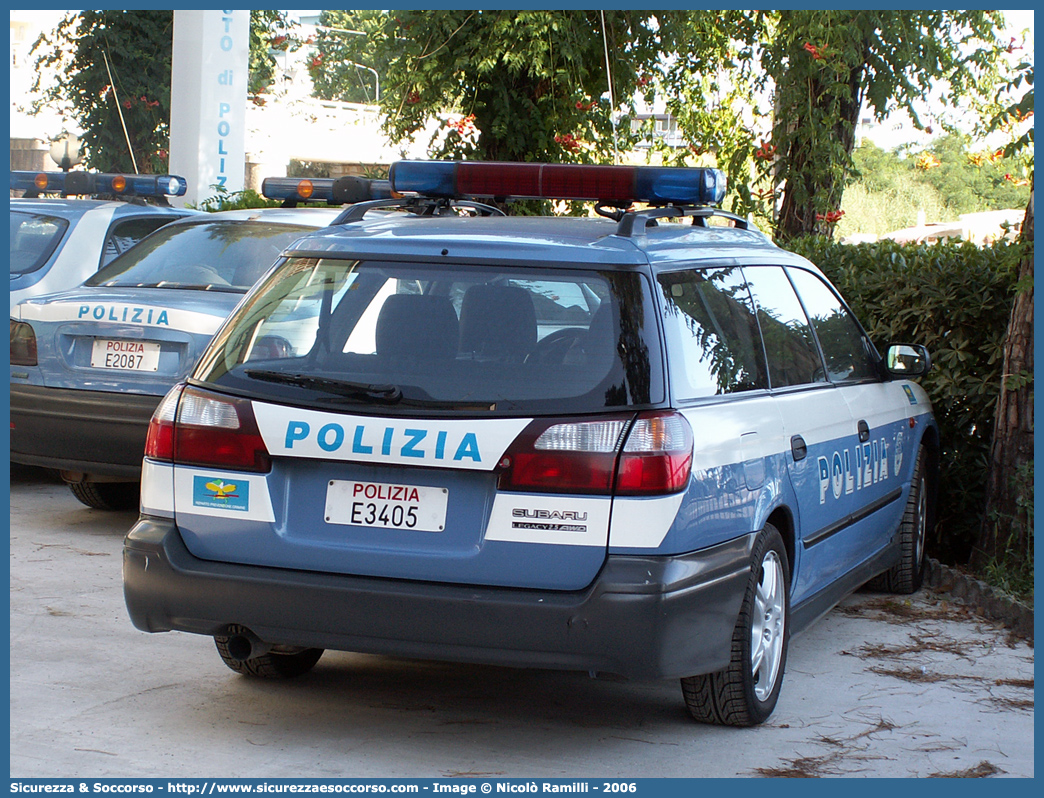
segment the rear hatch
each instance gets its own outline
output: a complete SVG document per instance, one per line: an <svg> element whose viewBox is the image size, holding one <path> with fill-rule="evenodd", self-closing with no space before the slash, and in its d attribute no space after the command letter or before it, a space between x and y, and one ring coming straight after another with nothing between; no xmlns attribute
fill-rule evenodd
<svg viewBox="0 0 1044 798"><path fill-rule="evenodd" d="M42 384L51 387L161 395L190 371L214 333L243 295L237 293L207 294L203 292L149 288L113 289L82 287L74 292L44 300L32 300L17 307L19 317L33 326L41 355L39 373Z"/></svg>
<svg viewBox="0 0 1044 798"><path fill-rule="evenodd" d="M151 458L172 460L174 516L190 551L204 559L315 571L454 583L574 590L589 585L605 562L614 482L629 453L623 451L632 424L656 424L666 391L646 276L638 271L407 263L295 257L283 265L233 316L212 343L180 401L173 450L150 449ZM163 426L173 427L175 397L168 397L154 421L153 442L164 440Z"/></svg>

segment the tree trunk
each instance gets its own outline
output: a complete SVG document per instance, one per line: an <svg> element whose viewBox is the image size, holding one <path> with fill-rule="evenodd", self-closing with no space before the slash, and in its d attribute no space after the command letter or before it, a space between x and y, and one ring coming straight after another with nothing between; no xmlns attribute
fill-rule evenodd
<svg viewBox="0 0 1044 798"><path fill-rule="evenodd" d="M839 210L845 185L848 178L848 167L855 144L855 135L863 96L861 87L865 66L861 63L850 68L847 77L848 99L838 100L818 76L808 81L805 93L811 102L801 110L777 108L777 115L783 116L781 121L792 133L782 160L786 165L786 183L775 233L777 240L784 242L802 236L816 233L831 236L836 225L817 217L817 213ZM828 133L830 138L843 149L844 157L833 169L822 168L832 159L831 147L798 132L814 130L816 118L836 119Z"/></svg>
<svg viewBox="0 0 1044 798"><path fill-rule="evenodd" d="M979 568L995 558L1007 559L1012 562L1033 562L1031 523L1033 436L1033 255L1032 247L1021 259L1019 270L1020 289L1015 298L1005 339L1003 373L995 418L995 428L991 447L985 508L979 540L972 554L972 566ZM1034 210L1032 187L1022 231L1023 240L1033 243Z"/></svg>

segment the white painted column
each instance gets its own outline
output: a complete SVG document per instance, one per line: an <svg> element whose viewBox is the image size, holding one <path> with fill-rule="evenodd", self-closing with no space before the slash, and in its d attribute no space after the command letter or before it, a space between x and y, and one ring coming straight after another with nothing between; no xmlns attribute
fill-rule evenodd
<svg viewBox="0 0 1044 798"><path fill-rule="evenodd" d="M215 194L214 185L222 186L231 193L244 188L246 96L249 64L249 10L174 11L172 70L169 172L187 178L188 194L175 201L179 204L197 203Z"/></svg>

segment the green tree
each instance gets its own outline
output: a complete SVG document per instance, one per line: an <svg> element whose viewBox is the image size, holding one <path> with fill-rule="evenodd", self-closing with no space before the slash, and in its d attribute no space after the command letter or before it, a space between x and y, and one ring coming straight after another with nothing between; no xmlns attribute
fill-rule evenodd
<svg viewBox="0 0 1044 798"><path fill-rule="evenodd" d="M52 32L42 34L33 45L37 76L31 91L37 97L29 106L34 112L45 106L57 108L82 127L86 166L97 171L122 172L165 173L168 160L173 11L103 11L70 12ZM251 11L251 88L258 92L274 75L268 43L289 26L282 11Z"/></svg>
<svg viewBox="0 0 1044 798"><path fill-rule="evenodd" d="M1034 211L1033 184L1020 236L1027 246L1019 261L1016 293L1005 337L1003 368L990 452L985 513L972 562L979 568L999 567L1001 571L1021 573L1025 582L1032 586L1034 557L1033 474L1033 411L1034 335L1033 318L1034 296ZM1002 108L994 118L992 126L999 127L1008 119L1026 119L1033 109L1033 91L1031 87L1021 98ZM1011 155L1032 150L1033 132L1031 127L1027 133L1014 139L1005 150ZM1008 88L1017 88L1021 85L1033 86L1033 65L1027 61Z"/></svg>
<svg viewBox="0 0 1044 798"><path fill-rule="evenodd" d="M772 160L771 146L756 139L759 120L769 118L771 109L758 107L756 97L765 96L766 76L758 67L755 48L767 33L767 16L762 12L725 10L709 14L705 12L675 13L665 19L667 39L676 43L676 53L645 75L646 100L652 101L658 96L665 100L665 109L686 139L684 148L652 137L653 149L665 165L680 166L716 166L726 173L729 190L725 207L738 214L759 216L771 222L771 209L775 195L773 188L766 183L756 187L752 159ZM655 83L649 83L649 74L655 74Z"/></svg>
<svg viewBox="0 0 1044 798"><path fill-rule="evenodd" d="M1029 193L1026 175L1027 164L1016 156L1005 157L1002 151L987 152L971 148L970 136L951 133L934 143L928 150L938 165L927 169L916 169L916 159L907 159L922 183L938 192L944 205L953 215L990 210L1025 207Z"/></svg>
<svg viewBox="0 0 1044 798"><path fill-rule="evenodd" d="M845 184L852 172L852 154L859 114L864 105L880 120L897 109L906 109L918 127L924 125L915 107L945 82L947 102L955 103L980 89L982 80L994 76L999 53L996 36L1002 21L999 12L923 10L892 11L874 10L796 10L779 12L768 28L772 38L767 42L760 62L775 84L772 142L779 159L772 165L772 179L784 188L775 230L777 238L785 240L804 234L833 232L828 214L839 210Z"/></svg>
<svg viewBox="0 0 1044 798"><path fill-rule="evenodd" d="M35 43L37 76L32 90L41 94L32 106L35 111L46 104L61 108L84 130L81 140L85 146L86 164L97 171L133 171L135 164L142 173L162 173L165 169L169 133L172 15L171 11L86 11L66 16L52 32L42 34Z"/></svg>
<svg viewBox="0 0 1044 798"><path fill-rule="evenodd" d="M314 52L307 65L312 78L315 96L327 100L366 104L374 104L379 100L381 77L387 73L389 61L400 54L394 46L397 39L392 39L378 51L374 44L376 39L383 39L383 31L388 19L388 12L373 10L348 11L340 10L324 10L320 14Z"/></svg>
<svg viewBox="0 0 1044 798"><path fill-rule="evenodd" d="M971 145L967 135L947 134L918 155L883 150L868 141L853 150L853 164L856 174L846 187L842 206L846 215L837 225L835 235L842 237L863 233L880 235L915 225L920 211L925 211L928 221L955 221L961 214L1025 207L1029 197L1028 163L1025 157L987 151Z"/></svg>
<svg viewBox="0 0 1044 798"><path fill-rule="evenodd" d="M427 10L394 12L385 16L383 26L371 33L375 62L388 61L381 87L381 105L387 116L386 130L396 140L412 139L434 120L442 125L428 143L432 156L514 161L612 162L615 145L623 149L630 140L629 122L615 113L629 107L643 75L658 68L663 52L668 18L637 11L507 11Z"/></svg>
<svg viewBox="0 0 1044 798"><path fill-rule="evenodd" d="M252 10L250 20L249 75L247 92L249 97L256 99L258 95L270 87L275 77L276 64L272 52L284 52L299 45L300 41L296 34L297 25L289 20L285 11L267 10Z"/></svg>

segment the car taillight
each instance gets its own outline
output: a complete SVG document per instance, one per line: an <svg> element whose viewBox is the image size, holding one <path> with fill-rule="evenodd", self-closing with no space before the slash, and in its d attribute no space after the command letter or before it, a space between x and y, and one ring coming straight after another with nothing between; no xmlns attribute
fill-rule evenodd
<svg viewBox="0 0 1044 798"><path fill-rule="evenodd" d="M641 414L631 429L621 454L617 470L616 493L620 495L653 495L674 493L684 489L688 482L692 464L693 438L691 428L683 416L674 412Z"/></svg>
<svg viewBox="0 0 1044 798"><path fill-rule="evenodd" d="M10 319L10 365L33 366L37 365L37 344L33 328L27 323Z"/></svg>
<svg viewBox="0 0 1044 798"><path fill-rule="evenodd" d="M271 466L271 458L260 434L249 400L220 396L190 386L172 390L158 407L151 420L145 454L155 459L171 460L177 464L208 466L244 471L268 472Z"/></svg>
<svg viewBox="0 0 1044 798"><path fill-rule="evenodd" d="M555 422L535 421L520 434L505 453L500 463L499 490L514 491L610 495L613 491L625 495L655 495L677 492L687 485L692 455L692 434L687 422L678 413L640 413L623 442L632 416L606 418L595 421L561 420Z"/></svg>
<svg viewBox="0 0 1044 798"><path fill-rule="evenodd" d="M593 421L533 422L518 436L501 460L499 486L502 490L592 494L607 494L611 492L616 458L622 434L630 418L626 417Z"/></svg>
<svg viewBox="0 0 1044 798"><path fill-rule="evenodd" d="M174 444L174 424L176 416L178 401L185 386L180 384L174 386L165 396L154 412L149 424L146 440L145 456L151 459L169 462L173 460Z"/></svg>

